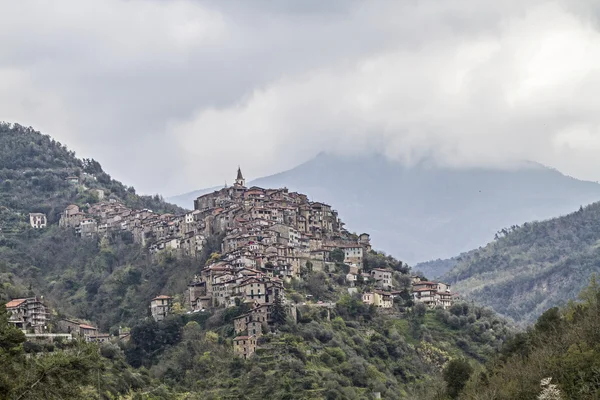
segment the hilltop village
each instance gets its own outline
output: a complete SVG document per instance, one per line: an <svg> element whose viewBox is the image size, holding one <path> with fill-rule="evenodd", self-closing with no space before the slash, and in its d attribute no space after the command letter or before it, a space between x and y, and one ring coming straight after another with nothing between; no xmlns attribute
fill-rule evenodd
<svg viewBox="0 0 600 400"><path fill-rule="evenodd" d="M394 285L394 270L384 268L364 268L365 257L372 251L369 234L365 233L359 235L348 232L335 210L328 204L310 201L306 195L285 189L248 188L240 168L233 185L199 197L194 202L194 210L181 215L159 214L147 209L133 211L114 198L104 199L104 193L96 193L100 201L86 206L84 210L75 204L67 206L58 222L61 227L73 229L82 237L102 236L112 232L124 232L155 256L165 252L175 256L199 257L209 237L218 237L222 243L220 252L214 253L199 274L192 276L181 306L191 313L246 304L249 311L233 321L236 337L233 341L235 353L245 358L253 354L259 337L281 318L296 318L296 303L286 297L286 282L300 278L308 272L334 273L340 265L344 265L344 283L349 294L361 296L363 303L382 309L392 309L395 300L403 294ZM448 284L424 281L417 277L410 277L410 300L432 307L450 308L454 297ZM11 302L12 322L19 327L33 326L36 334L41 334L39 319L45 319L48 313L44 305L37 299L16 299ZM96 328L80 321L65 320L59 325L61 334L76 332L91 342L106 338ZM150 303L150 314L158 322L173 312L175 293L157 293ZM44 214L30 214L30 225L38 230L47 227ZM334 307L335 303L313 303L319 307ZM33 303L43 316L28 307Z"/></svg>

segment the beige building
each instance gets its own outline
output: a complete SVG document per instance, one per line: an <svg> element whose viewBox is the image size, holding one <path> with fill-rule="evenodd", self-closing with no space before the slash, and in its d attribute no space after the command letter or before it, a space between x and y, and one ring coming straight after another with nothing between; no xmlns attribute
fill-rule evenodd
<svg viewBox="0 0 600 400"><path fill-rule="evenodd" d="M47 225L47 219L45 214L41 213L31 213L29 214L30 224L33 228L38 229L45 228Z"/></svg>
<svg viewBox="0 0 600 400"><path fill-rule="evenodd" d="M370 292L363 293L362 298L363 303L370 305L374 305L381 308L392 308L393 304L393 300L391 294L391 293L380 291L376 291Z"/></svg>
<svg viewBox="0 0 600 400"><path fill-rule="evenodd" d="M388 289L392 288L392 272L393 271L379 268L376 268L371 271L371 278L375 282L377 286L383 289Z"/></svg>
<svg viewBox="0 0 600 400"><path fill-rule="evenodd" d="M260 315L257 313L250 312L234 319L234 329L236 334L240 334L245 333L248 335L259 337L262 336L262 321L259 321Z"/></svg>
<svg viewBox="0 0 600 400"><path fill-rule="evenodd" d="M450 285L440 282L425 281L415 280L413 283L413 301L423 303L430 307L441 307L446 309L452 306L453 302L453 295L450 291Z"/></svg>
<svg viewBox="0 0 600 400"><path fill-rule="evenodd" d="M363 247L359 245L349 245L343 247L344 255L344 263L350 265L355 264L358 268L362 268L363 264Z"/></svg>
<svg viewBox="0 0 600 400"><path fill-rule="evenodd" d="M156 321L161 321L165 319L169 314L171 310L172 302L172 297L164 295L160 295L152 299L150 307L152 316Z"/></svg>
<svg viewBox="0 0 600 400"><path fill-rule="evenodd" d="M249 336L239 336L233 339L234 354L242 358L246 359L250 357L255 353L256 349L257 339L253 334Z"/></svg>

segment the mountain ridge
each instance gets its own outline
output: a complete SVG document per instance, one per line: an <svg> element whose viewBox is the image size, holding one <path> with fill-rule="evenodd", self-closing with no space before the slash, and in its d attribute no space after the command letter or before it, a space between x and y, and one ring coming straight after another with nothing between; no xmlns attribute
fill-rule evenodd
<svg viewBox="0 0 600 400"><path fill-rule="evenodd" d="M562 305L575 298L589 280L591 275L600 271L600 202L596 202L567 215L542 221L528 222L520 226L516 225L498 232L496 239L485 246L462 254L451 260L438 260L415 267L433 276L437 276L447 280L463 295L481 304L491 307L501 314L510 317L520 324L528 323L534 320L546 309ZM454 264L444 273L445 264ZM433 273L441 267L443 273Z"/></svg>

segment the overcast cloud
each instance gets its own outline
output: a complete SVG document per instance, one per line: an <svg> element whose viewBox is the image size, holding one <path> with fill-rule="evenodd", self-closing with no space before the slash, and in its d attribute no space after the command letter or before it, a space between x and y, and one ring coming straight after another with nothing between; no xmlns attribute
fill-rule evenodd
<svg viewBox="0 0 600 400"><path fill-rule="evenodd" d="M143 192L174 194L230 181L239 163L248 177L256 177L290 168L324 150L347 154L377 151L410 164L426 156L443 165L462 166L487 165L506 167L521 159L537 161L583 179L600 180L600 37L597 1L475 0L306 1L80 0L18 0L1 4L0 45L0 119L32 126L69 145L79 156L96 158L115 177Z"/></svg>

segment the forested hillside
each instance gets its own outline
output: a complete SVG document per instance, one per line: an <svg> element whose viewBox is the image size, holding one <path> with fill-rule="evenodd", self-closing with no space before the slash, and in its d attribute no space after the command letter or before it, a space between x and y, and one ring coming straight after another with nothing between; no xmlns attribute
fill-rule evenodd
<svg viewBox="0 0 600 400"><path fill-rule="evenodd" d="M58 310L69 315L92 320L105 329L146 316L148 299L164 289L184 290L188 276L182 270L195 272L190 260L173 258L151 259L145 249L133 243L131 236L125 233L113 235L102 240L76 237L73 230L58 228L57 224L60 214L68 204L77 204L83 207L99 200L91 189L102 189L106 197L119 199L134 208L147 208L165 212L181 212L181 208L164 202L160 196L138 196L133 187L127 187L110 177L94 159L79 160L67 147L36 131L19 125L2 123L0 129L0 279L4 289L0 299L32 295L43 295ZM49 226L43 230L30 229L28 212L42 212L47 214ZM78 177L80 183L74 185L65 179L70 176ZM205 250L209 253L215 249L209 244Z"/></svg>
<svg viewBox="0 0 600 400"><path fill-rule="evenodd" d="M27 296L42 296L54 312L49 328L59 316L83 318L114 335L122 327L131 327L131 341L97 345L77 343L38 347L25 343L17 330L3 328L7 325L0 314L0 360L6 373L0 381L0 397L27 399L92 398L169 399L271 398L276 399L372 399L377 392L385 398L431 398L431 394L447 396L442 371L449 360L464 360L475 367L492 358L511 334L510 326L490 310L459 302L448 310L428 310L421 304L413 306L406 288L410 286L409 266L391 257L371 251L364 259L364 268L386 268L393 272L393 280L400 293L397 303L386 312L363 303L359 294L349 296L345 279L349 267L339 263L331 273L307 270L302 277L285 283L286 292L298 308L298 320L282 319L260 338L260 347L255 356L245 361L233 355L233 318L248 311L243 304L223 310L188 313L181 307L187 283L220 248L222 237L210 236L201 254L194 258L176 257L167 252L153 257L126 232L115 232L103 237L78 238L72 229L60 228L55 221L65 205L73 202L82 206L98 200L88 190L96 187L134 207L146 207L161 211L180 211L157 197L136 196L135 191L110 178L94 160L79 160L63 146L29 128L3 124L1 149L11 156L2 159L0 205L3 231L0 240L0 301ZM164 292L174 297L173 315L158 323L149 316L149 299ZM40 211L48 213L51 225L44 229L30 228L26 213ZM73 175L80 178L75 186L64 179ZM319 301L335 304L328 309L321 307Z"/></svg>
<svg viewBox="0 0 600 400"><path fill-rule="evenodd" d="M517 335L507 342L500 355L483 370L473 374L460 398L472 400L524 400L597 399L600 395L600 386L598 382L598 372L600 368L600 318L600 287L594 277L591 284L582 291L578 302L573 302L562 308L552 308L543 313L532 328L526 332Z"/></svg>
<svg viewBox="0 0 600 400"><path fill-rule="evenodd" d="M113 197L119 199L132 208L148 208L155 211L178 212L182 208L164 202L160 196L138 196L133 187L128 187L113 179L104 171L99 163L92 159L79 159L64 145L32 129L16 124L0 122L0 236L22 229L22 224L28 224L28 212L41 212L47 214L49 224L57 223L60 214L68 204L77 204L81 206L98 201L97 196L89 189L102 189L107 197ZM77 177L79 184L68 183L66 177Z"/></svg>
<svg viewBox="0 0 600 400"><path fill-rule="evenodd" d="M592 273L600 271L600 203L595 203L566 216L540 222L527 223L498 232L497 239L486 246L461 255L456 266L443 277L454 284L454 288L464 296L480 304L490 306L498 312L510 317L523 324L532 322L548 308L563 304L576 297L588 281Z"/></svg>
<svg viewBox="0 0 600 400"><path fill-rule="evenodd" d="M386 399L446 399L446 385L442 378L442 371L449 360L464 360L474 367L493 358L511 332L505 322L490 311L463 303L454 305L450 310L427 310L423 307L416 307L402 315L382 313L351 296L342 296L328 318L326 310L318 307L301 307L297 323L288 320L278 325L276 333L263 336L260 340L260 348L250 360L241 360L233 355L230 342L233 336L232 319L246 311L243 307L234 307L193 321L187 316L174 317L163 322L145 321L133 327L131 342L123 349L131 365L147 367L152 377L164 382L177 391L195 393L190 399L221 399L225 398L248 399L372 399L377 391Z"/></svg>

